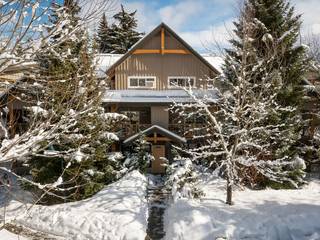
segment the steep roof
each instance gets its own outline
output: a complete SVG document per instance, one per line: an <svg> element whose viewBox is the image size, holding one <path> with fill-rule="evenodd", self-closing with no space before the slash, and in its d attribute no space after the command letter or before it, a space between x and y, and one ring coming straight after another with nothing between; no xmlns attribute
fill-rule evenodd
<svg viewBox="0 0 320 240"><path fill-rule="evenodd" d="M113 64L107 71L107 75L109 75L111 71L112 71L119 65L124 61L136 50L149 40L151 38L157 34L163 28L175 38L187 49L202 62L210 69L217 74L221 73L214 67L203 57L196 51L187 43L166 24L162 22L160 25L159 25L153 30L148 34L141 39L134 45L133 45L131 49Z"/></svg>

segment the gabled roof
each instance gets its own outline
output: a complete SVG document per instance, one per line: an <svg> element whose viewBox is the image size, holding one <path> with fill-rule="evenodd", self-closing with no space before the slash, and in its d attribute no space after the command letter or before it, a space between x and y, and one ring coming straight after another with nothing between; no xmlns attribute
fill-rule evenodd
<svg viewBox="0 0 320 240"><path fill-rule="evenodd" d="M146 135L150 134L155 133L155 132L171 139L176 142L186 143L187 142L185 138L181 137L178 135L169 130L157 125L154 125L149 128L128 138L122 143L127 144L128 144L139 138L142 135Z"/></svg>
<svg viewBox="0 0 320 240"><path fill-rule="evenodd" d="M180 42L181 42L183 46L187 49L202 62L210 69L217 74L221 73L214 67L196 51L187 43L166 24L162 22L160 25L159 25L153 30L148 34L141 39L136 44L132 46L132 48L117 61L107 70L107 75L130 56L136 50L149 40L151 38L159 32L163 28Z"/></svg>

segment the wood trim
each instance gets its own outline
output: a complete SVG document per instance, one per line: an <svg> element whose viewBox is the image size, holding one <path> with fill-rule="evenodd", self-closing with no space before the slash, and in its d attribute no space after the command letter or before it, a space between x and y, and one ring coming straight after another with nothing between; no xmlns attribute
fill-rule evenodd
<svg viewBox="0 0 320 240"><path fill-rule="evenodd" d="M155 49L138 49L134 51L133 54L160 54L161 52L161 50Z"/></svg>
<svg viewBox="0 0 320 240"><path fill-rule="evenodd" d="M158 133L154 132L154 143L157 143L157 134Z"/></svg>
<svg viewBox="0 0 320 240"><path fill-rule="evenodd" d="M165 31L163 27L161 29L161 54L163 55L164 54L165 46Z"/></svg>
<svg viewBox="0 0 320 240"><path fill-rule="evenodd" d="M113 113L117 112L118 108L118 104L114 104L112 105L111 106L111 112Z"/></svg>
<svg viewBox="0 0 320 240"><path fill-rule="evenodd" d="M133 54L165 54L184 54L182 55L192 54L188 51L183 49L159 49L161 50L155 49L138 49L134 51Z"/></svg>
<svg viewBox="0 0 320 240"><path fill-rule="evenodd" d="M190 52L186 50L182 49L165 49L164 52L164 54L190 54Z"/></svg>
<svg viewBox="0 0 320 240"><path fill-rule="evenodd" d="M157 138L151 137L146 137L145 140L150 142L154 142L157 143L159 141L167 142L171 142L172 140L166 137L155 137Z"/></svg>

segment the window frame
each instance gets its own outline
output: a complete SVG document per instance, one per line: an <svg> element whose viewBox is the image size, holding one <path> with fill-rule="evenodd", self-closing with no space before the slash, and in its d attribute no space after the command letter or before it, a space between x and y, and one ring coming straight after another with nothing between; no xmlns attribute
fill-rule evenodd
<svg viewBox="0 0 320 240"><path fill-rule="evenodd" d="M156 87L156 76L129 76L128 79L128 83L127 81L128 87L128 89L155 89ZM147 79L153 79L153 85L152 87L144 86L139 86L139 80L142 80L140 79L145 79L145 82L147 82ZM138 81L138 86L131 86L131 79L137 79Z"/></svg>
<svg viewBox="0 0 320 240"><path fill-rule="evenodd" d="M170 80L175 79L184 79L188 81L191 81L189 80L193 79L193 86L190 87L194 89L195 87L196 89L196 77L194 76L168 76L168 88L171 89L178 89L183 87L187 87L186 85L184 86L171 86L170 84Z"/></svg>

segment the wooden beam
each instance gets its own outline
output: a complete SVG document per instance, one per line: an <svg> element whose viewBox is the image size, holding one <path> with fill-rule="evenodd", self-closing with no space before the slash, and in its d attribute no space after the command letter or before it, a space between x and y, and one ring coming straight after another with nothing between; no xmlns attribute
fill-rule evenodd
<svg viewBox="0 0 320 240"><path fill-rule="evenodd" d="M160 54L161 52L161 50L157 49L138 49L134 51L133 54Z"/></svg>
<svg viewBox="0 0 320 240"><path fill-rule="evenodd" d="M134 51L133 54L182 54L186 55L191 53L190 52L186 50L182 49L150 49L138 49Z"/></svg>
<svg viewBox="0 0 320 240"><path fill-rule="evenodd" d="M164 54L165 46L165 32L164 28L161 28L161 54L163 55Z"/></svg>
<svg viewBox="0 0 320 240"><path fill-rule="evenodd" d="M153 137L146 137L145 140L151 142L156 142L155 143L159 141L169 142L173 141L172 140L166 137L158 137L157 136L156 141L155 140L155 138Z"/></svg>
<svg viewBox="0 0 320 240"><path fill-rule="evenodd" d="M154 132L154 143L157 143L157 134L158 133Z"/></svg>
<svg viewBox="0 0 320 240"><path fill-rule="evenodd" d="M118 108L118 105L117 104L113 104L112 106L111 104L111 112L114 112L112 113L117 112Z"/></svg>
<svg viewBox="0 0 320 240"><path fill-rule="evenodd" d="M111 150L112 152L116 152L117 148L116 149L116 144L114 142L111 146Z"/></svg>
<svg viewBox="0 0 320 240"><path fill-rule="evenodd" d="M164 54L190 54L190 52L186 50L182 49L166 49L162 52L164 52Z"/></svg>

